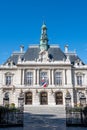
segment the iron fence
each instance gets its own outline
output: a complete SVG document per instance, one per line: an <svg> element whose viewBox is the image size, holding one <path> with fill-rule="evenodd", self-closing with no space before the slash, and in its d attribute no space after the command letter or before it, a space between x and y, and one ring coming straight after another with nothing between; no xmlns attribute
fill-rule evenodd
<svg viewBox="0 0 87 130"><path fill-rule="evenodd" d="M66 125L69 126L82 126L85 127L83 126L87 127L87 113L85 113L83 108L70 108L72 107L68 108L70 107L66 108Z"/></svg>
<svg viewBox="0 0 87 130"><path fill-rule="evenodd" d="M23 115L23 111L22 111L19 109L13 109L4 108L0 109L0 127L14 126L23 126L23 119L24 119Z"/></svg>

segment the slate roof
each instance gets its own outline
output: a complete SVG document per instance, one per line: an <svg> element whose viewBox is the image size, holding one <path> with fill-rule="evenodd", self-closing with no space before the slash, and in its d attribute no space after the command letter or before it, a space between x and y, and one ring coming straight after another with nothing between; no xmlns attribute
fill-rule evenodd
<svg viewBox="0 0 87 130"><path fill-rule="evenodd" d="M16 65L18 61L18 56L19 58L20 53L16 53L18 54L12 54L7 60L4 64L4 65L10 62L11 60L15 66ZM23 58L23 54L21 54L21 60Z"/></svg>
<svg viewBox="0 0 87 130"><path fill-rule="evenodd" d="M16 53L18 54L14 53L13 52L12 56L10 56L4 64L8 63L10 61L14 61L12 62L16 65L17 64L19 55L21 55L21 58L25 60L26 61L34 61L34 60L39 58L39 53L40 51L39 46L35 46L37 47L34 46L33 47L29 47L26 52L22 54L23 53ZM52 45L48 50L48 54L51 60L52 59L55 61L61 61L66 59L66 55L59 47L55 46L52 47ZM79 59L81 62L81 59L75 54L71 55L69 57L72 64L74 64L77 59ZM84 64L83 61L82 63Z"/></svg>
<svg viewBox="0 0 87 130"><path fill-rule="evenodd" d="M25 61L34 61L34 60L39 58L39 54L40 50L39 47L33 47L31 48L32 47L28 48L23 57Z"/></svg>
<svg viewBox="0 0 87 130"><path fill-rule="evenodd" d="M71 62L71 64L73 64L74 65L77 60L82 62L83 66L84 64L84 63L79 57L76 53L72 53L74 54L69 54L69 58Z"/></svg>

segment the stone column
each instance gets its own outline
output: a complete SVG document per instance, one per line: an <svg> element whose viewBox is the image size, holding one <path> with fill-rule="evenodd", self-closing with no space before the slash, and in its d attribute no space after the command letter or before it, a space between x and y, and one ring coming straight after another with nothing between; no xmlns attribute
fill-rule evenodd
<svg viewBox="0 0 87 130"><path fill-rule="evenodd" d="M49 68L49 77L48 75L49 82L49 86L51 83L51 70Z"/></svg>
<svg viewBox="0 0 87 130"><path fill-rule="evenodd" d="M54 85L54 69L52 69L52 85Z"/></svg>
<svg viewBox="0 0 87 130"><path fill-rule="evenodd" d="M6 77L3 72L3 85L6 85Z"/></svg>
<svg viewBox="0 0 87 130"><path fill-rule="evenodd" d="M33 77L34 82L33 80L34 86L36 83L36 76L37 78L36 73L36 68L34 71L34 79Z"/></svg>
<svg viewBox="0 0 87 130"><path fill-rule="evenodd" d="M22 71L22 85L24 85L24 68Z"/></svg>
<svg viewBox="0 0 87 130"><path fill-rule="evenodd" d="M68 69L67 72L67 82L68 86L70 84L72 84L71 73L71 69Z"/></svg>
<svg viewBox="0 0 87 130"><path fill-rule="evenodd" d="M39 69L37 69L37 85L39 85L39 81L40 77L39 74L39 72L40 74Z"/></svg>
<svg viewBox="0 0 87 130"><path fill-rule="evenodd" d="M65 80L66 78L65 74L65 70L63 70L62 80L62 84L66 85L65 84Z"/></svg>

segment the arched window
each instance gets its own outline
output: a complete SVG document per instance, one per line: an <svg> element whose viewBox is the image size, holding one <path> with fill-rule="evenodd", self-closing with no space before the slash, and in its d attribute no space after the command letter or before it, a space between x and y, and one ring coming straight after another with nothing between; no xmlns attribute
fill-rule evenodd
<svg viewBox="0 0 87 130"><path fill-rule="evenodd" d="M61 92L56 92L55 95L55 100L57 105L62 105L63 103L63 93Z"/></svg>
<svg viewBox="0 0 87 130"><path fill-rule="evenodd" d="M40 104L43 105L47 105L48 103L47 92L41 92L40 95Z"/></svg>
<svg viewBox="0 0 87 130"><path fill-rule="evenodd" d="M32 103L32 92L26 92L25 95L25 104L27 105L31 105Z"/></svg>

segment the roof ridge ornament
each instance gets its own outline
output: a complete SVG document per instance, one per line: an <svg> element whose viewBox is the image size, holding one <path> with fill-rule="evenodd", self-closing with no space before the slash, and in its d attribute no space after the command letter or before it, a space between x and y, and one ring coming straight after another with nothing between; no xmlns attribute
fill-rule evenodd
<svg viewBox="0 0 87 130"><path fill-rule="evenodd" d="M47 29L45 22L43 22L43 24L41 28L41 32L40 43L40 48L41 52L42 50L46 50L47 51L49 47L48 42Z"/></svg>

